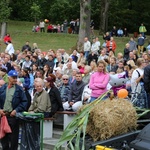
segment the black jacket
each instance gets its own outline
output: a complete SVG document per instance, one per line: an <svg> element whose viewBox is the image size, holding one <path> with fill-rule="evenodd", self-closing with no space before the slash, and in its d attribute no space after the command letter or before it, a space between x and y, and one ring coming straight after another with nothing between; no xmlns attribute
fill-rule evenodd
<svg viewBox="0 0 150 150"><path fill-rule="evenodd" d="M61 99L59 89L58 91L57 87L52 87L50 90L49 94L51 103L51 111L53 116L57 111L63 111L63 108Z"/></svg>
<svg viewBox="0 0 150 150"><path fill-rule="evenodd" d="M148 93L150 93L150 65L149 65L145 67L144 70L144 79L143 77L145 91Z"/></svg>
<svg viewBox="0 0 150 150"><path fill-rule="evenodd" d="M91 61L95 60L93 61L97 62L98 58L96 54L92 55L93 54L89 54L88 59L88 65L90 65Z"/></svg>
<svg viewBox="0 0 150 150"><path fill-rule="evenodd" d="M128 48L125 48L124 51L124 56L123 56L125 61L127 61L129 58L129 54L130 52Z"/></svg>
<svg viewBox="0 0 150 150"><path fill-rule="evenodd" d="M22 52L25 50L31 51L31 47L28 45L24 45L22 48Z"/></svg>
<svg viewBox="0 0 150 150"><path fill-rule="evenodd" d="M43 68L45 64L47 61L45 58L41 58L43 59L39 59L38 63L39 61L39 68Z"/></svg>

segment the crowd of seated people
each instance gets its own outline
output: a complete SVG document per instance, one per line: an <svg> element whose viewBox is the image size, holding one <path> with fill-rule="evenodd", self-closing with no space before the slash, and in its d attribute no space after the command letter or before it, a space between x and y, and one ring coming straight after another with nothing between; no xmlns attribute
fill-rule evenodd
<svg viewBox="0 0 150 150"><path fill-rule="evenodd" d="M116 36L120 37L124 37L123 36L125 37L129 37L129 35L128 31L126 27L123 29L121 27L117 29L116 26L113 26L112 31L111 29L110 35L113 37L114 36L118 37Z"/></svg>
<svg viewBox="0 0 150 150"><path fill-rule="evenodd" d="M8 53L2 52L0 56L0 79L2 84L7 83L8 81L7 73L11 70L16 70L18 74L18 83L24 90L30 102L28 107L29 111L38 112L46 112L45 115L52 116L59 110L69 110L76 111L84 104L88 102L92 102L109 89L108 86L111 79L111 75L115 75L120 73L125 72L129 82L123 84L131 94L133 88L130 82L136 82L132 74L139 65L138 57L142 58L143 64L140 68L142 71L149 63L149 55L147 52L143 52L140 56L137 53L137 45L132 36L129 40L125 45L124 51L117 54L115 53L116 51L117 45L114 38L107 32L103 40L106 40L106 46L101 46L98 38L94 38L89 45L87 37L85 41L83 38L85 48L79 54L76 49L70 54L65 51L65 49L59 49L55 51L51 49L44 53L36 45L33 51L28 41L22 48L22 51L16 50L13 57ZM88 43L88 53L85 54ZM45 97L45 102L41 100ZM105 99L109 97L105 97Z"/></svg>

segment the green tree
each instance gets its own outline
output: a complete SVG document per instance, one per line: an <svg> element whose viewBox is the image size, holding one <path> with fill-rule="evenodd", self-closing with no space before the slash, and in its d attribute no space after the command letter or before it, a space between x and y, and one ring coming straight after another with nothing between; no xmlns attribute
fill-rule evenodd
<svg viewBox="0 0 150 150"><path fill-rule="evenodd" d="M14 20L25 21L33 21L33 18L31 16L31 10L30 6L31 7L34 1L36 3L39 1L37 0L10 0L10 5L12 8L12 10L10 18L13 18Z"/></svg>
<svg viewBox="0 0 150 150"><path fill-rule="evenodd" d="M3 38L7 31L6 32L7 28L7 22L9 18L11 12L11 8L9 6L9 0L1 0L0 3L0 15L1 29L1 40Z"/></svg>
<svg viewBox="0 0 150 150"><path fill-rule="evenodd" d="M118 28L120 27L122 28L126 27L130 33L137 32L138 32L138 29L141 23L145 23L144 24L147 28L147 30L150 23L149 19L150 13L149 7L146 7L150 5L150 1L148 0L146 0L143 2L139 0L133 1L135 0L116 0L115 3L111 0L110 3L110 7L108 13L108 30L111 30L114 25ZM150 31L147 32L150 33Z"/></svg>
<svg viewBox="0 0 150 150"><path fill-rule="evenodd" d="M79 1L75 2L71 0L55 0L55 2L51 3L51 5L48 12L47 13L46 19L47 18L51 21L49 22L56 23L62 23L66 18L68 21L68 22L72 20L70 19L75 19L79 18L80 14L80 9L79 5L80 7Z"/></svg>
<svg viewBox="0 0 150 150"><path fill-rule="evenodd" d="M99 29L100 21L100 14L99 16L100 12L101 5L100 0L92 0L91 3L91 20L94 20L94 29Z"/></svg>
<svg viewBox="0 0 150 150"><path fill-rule="evenodd" d="M33 1L33 5L31 7L31 15L34 19L36 25L37 21L37 20L40 16L41 15L40 6L38 5L34 2Z"/></svg>

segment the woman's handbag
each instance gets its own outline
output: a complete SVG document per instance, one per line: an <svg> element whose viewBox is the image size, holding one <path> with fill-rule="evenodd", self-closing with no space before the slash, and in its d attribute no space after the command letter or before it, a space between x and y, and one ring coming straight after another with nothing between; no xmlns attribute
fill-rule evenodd
<svg viewBox="0 0 150 150"><path fill-rule="evenodd" d="M139 82L136 87L134 93L131 93L131 102L132 102L134 106L142 108L148 108L147 97L146 91L145 91L144 87L143 83L144 84L143 82ZM141 86L141 91L138 91L137 93L137 87L139 83Z"/></svg>

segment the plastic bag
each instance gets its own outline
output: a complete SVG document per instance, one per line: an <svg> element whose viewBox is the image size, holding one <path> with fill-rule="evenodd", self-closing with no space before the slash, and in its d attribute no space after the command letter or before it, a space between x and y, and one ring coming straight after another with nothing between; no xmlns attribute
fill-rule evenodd
<svg viewBox="0 0 150 150"><path fill-rule="evenodd" d="M7 133L11 133L12 132L7 120L6 116L2 116L1 118L0 125L0 139L2 139L5 135Z"/></svg>

